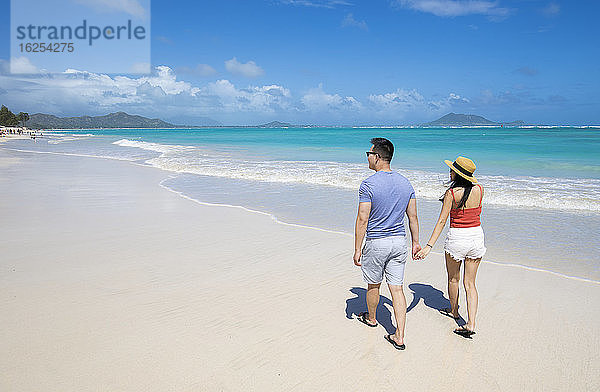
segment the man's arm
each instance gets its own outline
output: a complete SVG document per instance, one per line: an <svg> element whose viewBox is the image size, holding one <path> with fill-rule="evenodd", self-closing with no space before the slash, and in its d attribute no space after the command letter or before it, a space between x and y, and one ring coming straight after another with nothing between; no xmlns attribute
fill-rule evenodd
<svg viewBox="0 0 600 392"><path fill-rule="evenodd" d="M362 246L366 231L371 208L371 202L360 202L359 205L355 229L355 250L353 259L355 265L359 266L361 265L360 261L362 249Z"/></svg>
<svg viewBox="0 0 600 392"><path fill-rule="evenodd" d="M419 243L419 226L418 221L416 200L415 198L411 198L408 204L406 211L407 216L409 220L409 227L411 235L412 241L412 254L414 259L416 254L422 249Z"/></svg>

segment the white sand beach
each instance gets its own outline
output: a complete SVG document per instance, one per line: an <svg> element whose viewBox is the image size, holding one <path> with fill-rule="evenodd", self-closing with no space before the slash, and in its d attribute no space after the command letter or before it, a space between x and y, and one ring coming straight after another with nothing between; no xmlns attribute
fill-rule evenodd
<svg viewBox="0 0 600 392"><path fill-rule="evenodd" d="M369 329L354 316L365 309L365 290L360 270L352 264L353 238L348 235L277 223L269 216L234 207L205 205L182 197L158 185L170 173L117 160L12 151L0 146L0 314L4 315L0 324L0 391L360 391L367 390L592 391L600 389L600 283L573 279L545 272L483 262L478 273L479 307L477 333L470 341L451 333L456 323L436 310L447 305L445 268L441 254L432 254L426 261L410 261L406 269L405 290L408 306L405 352L396 351L382 336L393 331L390 295L385 288L378 315L381 326ZM466 318L466 305L461 287L461 314ZM422 241L430 234L422 229Z"/></svg>

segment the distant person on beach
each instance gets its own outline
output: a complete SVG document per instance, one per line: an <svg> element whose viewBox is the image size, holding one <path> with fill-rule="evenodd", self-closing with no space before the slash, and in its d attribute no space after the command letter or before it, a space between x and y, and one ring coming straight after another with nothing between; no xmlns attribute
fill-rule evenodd
<svg viewBox="0 0 600 392"><path fill-rule="evenodd" d="M444 161L450 168L450 185L441 200L443 204L438 221L429 240L423 249L417 254L416 258L423 258L427 256L440 235L446 223L448 216L450 216L450 227L448 231L444 246L446 267L448 276L448 292L451 308L440 311L456 320L460 319L458 304L460 273L461 264L464 260L464 271L463 282L466 293L468 320L466 324L453 331L459 335L469 338L475 333L475 321L478 304L478 294L475 283L476 275L480 262L486 251L484 244L484 233L481 227L480 219L484 189L473 176L476 167L471 159L459 156L454 162L448 160Z"/></svg>
<svg viewBox="0 0 600 392"><path fill-rule="evenodd" d="M371 327L377 327L376 312L380 298L379 291L384 275L391 293L397 326L395 334L384 337L396 348L400 350L405 349L404 334L406 315L406 301L403 290L403 280L405 267L408 256L407 242L404 224L404 215L408 216L412 242L412 257L420 250L416 200L414 190L409 181L404 176L390 169L390 164L394 151L393 143L384 138L373 138L371 149L366 152L369 168L376 172L361 183L359 191L359 204L355 230L355 243L354 264L361 267L364 281L368 284L366 299L368 311L358 315L360 321ZM364 234L367 238L363 247Z"/></svg>

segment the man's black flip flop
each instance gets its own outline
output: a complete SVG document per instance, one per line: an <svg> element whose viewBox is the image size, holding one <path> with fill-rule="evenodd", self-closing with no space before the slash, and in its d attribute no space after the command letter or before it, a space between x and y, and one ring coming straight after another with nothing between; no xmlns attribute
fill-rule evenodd
<svg viewBox="0 0 600 392"><path fill-rule="evenodd" d="M389 342L398 350L405 350L405 345L403 344L399 344L390 337L393 336L389 334L385 336L385 339Z"/></svg>
<svg viewBox="0 0 600 392"><path fill-rule="evenodd" d="M452 315L452 310L449 308L443 308L445 309L440 309L439 312L444 315L448 317L452 318L456 320L458 320L460 319L460 315L459 317L454 317L453 313Z"/></svg>
<svg viewBox="0 0 600 392"><path fill-rule="evenodd" d="M376 327L378 326L377 322L376 324L371 324L367 318L368 312L363 312L358 315L358 320L370 327Z"/></svg>

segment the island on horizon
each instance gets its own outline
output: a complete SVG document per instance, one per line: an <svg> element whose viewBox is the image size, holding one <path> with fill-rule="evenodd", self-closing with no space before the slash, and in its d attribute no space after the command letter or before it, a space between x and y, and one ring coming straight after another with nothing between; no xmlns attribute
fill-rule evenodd
<svg viewBox="0 0 600 392"><path fill-rule="evenodd" d="M507 122L495 122L478 115L468 114L463 114L449 113L436 120L426 123L420 125L423 127L468 127L472 126L476 127L487 126L498 127L507 126L516 127L526 125L523 121L519 120Z"/></svg>

